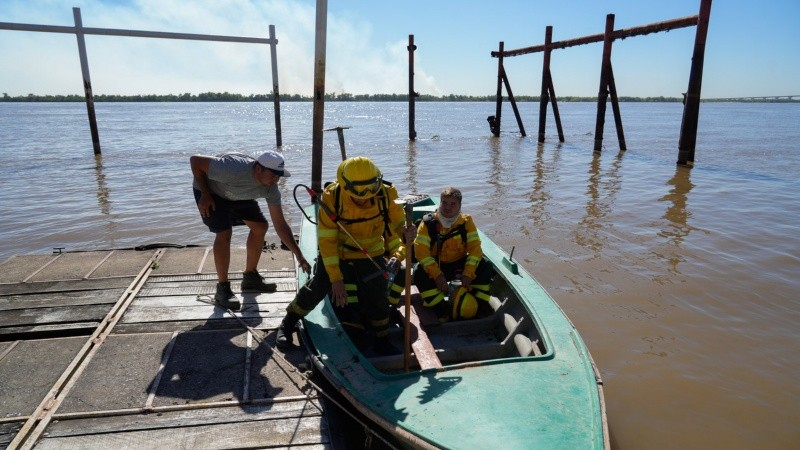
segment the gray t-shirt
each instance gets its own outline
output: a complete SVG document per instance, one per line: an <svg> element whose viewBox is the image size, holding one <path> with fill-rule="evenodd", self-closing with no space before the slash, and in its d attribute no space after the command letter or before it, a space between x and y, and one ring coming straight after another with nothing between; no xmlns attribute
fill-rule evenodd
<svg viewBox="0 0 800 450"><path fill-rule="evenodd" d="M230 200L251 200L265 197L267 204L281 204L281 195L277 185L265 186L259 183L253 176L253 168L256 160L252 157L241 153L228 153L216 156L210 163L208 170L208 181L209 187L214 194ZM198 189L195 182L194 187Z"/></svg>

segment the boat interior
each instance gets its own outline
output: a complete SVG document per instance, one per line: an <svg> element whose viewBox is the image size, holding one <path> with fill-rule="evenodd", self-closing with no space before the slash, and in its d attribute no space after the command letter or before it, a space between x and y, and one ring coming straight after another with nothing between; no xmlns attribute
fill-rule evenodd
<svg viewBox="0 0 800 450"><path fill-rule="evenodd" d="M422 306L420 297L413 286L409 321L411 325L411 347L410 368L414 370L441 369L450 366L477 365L492 361L512 358L541 356L548 353L536 324L523 304L500 276L495 276L492 285L491 305L494 312L485 317L440 323L432 311ZM403 372L405 368L404 345L405 331L402 323L396 323L389 335L391 342L400 350L401 354L386 356L368 356L368 360L376 369L386 373ZM402 314L406 311L401 299L401 305L398 311Z"/></svg>

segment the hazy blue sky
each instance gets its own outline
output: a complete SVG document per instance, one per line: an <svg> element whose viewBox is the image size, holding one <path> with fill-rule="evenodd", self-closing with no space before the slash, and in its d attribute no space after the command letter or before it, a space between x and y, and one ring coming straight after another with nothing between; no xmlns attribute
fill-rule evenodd
<svg viewBox="0 0 800 450"><path fill-rule="evenodd" d="M521 0L396 0L332 0L328 1L327 92L406 93L408 84L408 35L413 33L417 46L415 87L421 94L493 95L496 88L497 60L489 55L502 40L508 49L543 44L546 25L554 26L554 41L602 33L607 13L615 13L615 29L626 28L698 14L700 0L567 0L557 1ZM72 6L80 7L84 26L88 27L267 37L269 24L277 26L280 93L310 95L313 83L315 0L0 0L0 22L73 26ZM94 92L98 94L169 94L229 91L244 94L271 92L271 72L267 45L98 36L85 37ZM716 0L713 4L707 42L702 94L704 98L800 94L800 0ZM0 91L10 95L43 94L83 94L75 35L0 30ZM679 96L686 90L696 27L691 27L614 42L612 60L618 93L622 96ZM598 90L602 43L554 51L551 66L557 95L595 96ZM539 95L542 57L540 53L506 59L506 69L515 95Z"/></svg>

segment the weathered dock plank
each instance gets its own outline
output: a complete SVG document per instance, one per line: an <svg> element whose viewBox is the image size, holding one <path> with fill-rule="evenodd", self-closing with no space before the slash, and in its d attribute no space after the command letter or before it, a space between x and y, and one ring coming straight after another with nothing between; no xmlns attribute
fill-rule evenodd
<svg viewBox="0 0 800 450"><path fill-rule="evenodd" d="M215 408L203 411L202 417L192 411L173 414L165 413L137 416L138 421L132 424L129 417L121 417L114 420L83 420L75 425L68 420L62 420L50 426L48 433L37 445L36 449L93 448L129 448L140 447L144 444L149 447L195 449L250 448L330 448L328 436L320 431L327 429L327 423L321 413L313 408L293 409L274 410L282 405L269 405L244 411L239 408ZM101 433L94 430L99 424L102 428Z"/></svg>
<svg viewBox="0 0 800 450"><path fill-rule="evenodd" d="M264 254L259 268L266 281L277 283L278 291L270 294L242 293L237 290L245 255L244 248L232 248L231 281L244 306L235 316L211 303L216 283L212 254L206 247L102 251L13 257L0 264L0 444L3 448L15 439L34 444L34 448L100 448L137 449L141 447L186 448L331 448L329 426L317 398L302 369L306 354L300 347L284 352L273 351L274 332L297 288L291 253L272 245ZM31 339L38 331L49 336L83 334L72 338Z"/></svg>
<svg viewBox="0 0 800 450"><path fill-rule="evenodd" d="M10 349L0 361L0 417L7 418L26 416L31 414L86 341L85 337L14 341L9 344Z"/></svg>

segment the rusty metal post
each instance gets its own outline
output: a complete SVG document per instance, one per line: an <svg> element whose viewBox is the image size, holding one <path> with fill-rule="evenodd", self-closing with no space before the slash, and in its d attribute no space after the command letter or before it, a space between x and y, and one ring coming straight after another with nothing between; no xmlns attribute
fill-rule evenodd
<svg viewBox="0 0 800 450"><path fill-rule="evenodd" d="M409 88L408 92L409 110L409 140L415 140L417 134L415 128L415 100L417 95L414 89L414 51L416 50L416 46L414 43L414 35L409 35L409 43L407 48L409 53Z"/></svg>
<svg viewBox="0 0 800 450"><path fill-rule="evenodd" d="M614 14L607 15L604 37L604 44L601 67L600 82L600 87L598 93L597 113L595 134L594 153L601 153L603 137L606 108L606 104L609 92L608 93L611 49L613 41Z"/></svg>
<svg viewBox="0 0 800 450"><path fill-rule="evenodd" d="M694 165L694 160L699 113L705 45L710 17L712 0L702 0L698 17L695 42L690 73L689 83L685 97L684 108L679 141L679 152L677 164L690 166Z"/></svg>
<svg viewBox="0 0 800 450"><path fill-rule="evenodd" d="M496 96L496 114L487 118L489 123L490 129L494 136L499 136L500 134L502 104L502 89L504 73L503 62L503 54L504 42L500 40L498 54L498 74Z"/></svg>
<svg viewBox="0 0 800 450"><path fill-rule="evenodd" d="M619 104L617 94L613 72L613 68L609 60L608 74L609 88L617 135L620 148L621 151L626 151L626 147Z"/></svg>
<svg viewBox="0 0 800 450"><path fill-rule="evenodd" d="M276 147L282 147L282 135L280 111L280 100L277 63L277 40L275 34L275 25L269 25L269 37L271 41L270 46L273 90L273 99L276 133Z"/></svg>
<svg viewBox="0 0 800 450"><path fill-rule="evenodd" d="M327 20L327 0L316 0L316 7L315 55L314 64L313 110L312 121L312 155L311 186L314 191L321 192L322 188L321 180L322 176L322 157L324 110L325 82L326 48Z"/></svg>
<svg viewBox="0 0 800 450"><path fill-rule="evenodd" d="M551 50L550 45L552 41L552 26L547 26L546 30L543 57L542 79L540 99L539 116L538 142L543 143L545 139L546 118L547 106L549 102L549 85L548 81L550 78L550 64Z"/></svg>
<svg viewBox="0 0 800 450"><path fill-rule="evenodd" d="M83 29L80 8L73 6L73 14L75 25L75 32L76 34L84 87L88 117L93 145L94 154L97 155L101 154L101 149L94 105L92 89Z"/></svg>

